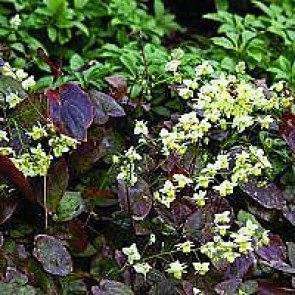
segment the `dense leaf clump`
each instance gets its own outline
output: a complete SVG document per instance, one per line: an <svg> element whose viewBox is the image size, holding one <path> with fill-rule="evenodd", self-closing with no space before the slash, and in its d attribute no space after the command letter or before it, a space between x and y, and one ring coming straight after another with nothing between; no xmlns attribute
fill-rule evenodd
<svg viewBox="0 0 295 295"><path fill-rule="evenodd" d="M294 60L294 10L291 1L250 1L257 8L242 16L235 12L231 1L215 1L217 11L204 16L221 24L216 33L212 25L211 37L188 34L175 22L174 16L166 11L162 1L83 0L33 1L20 0L0 4L1 36L0 51L0 294L90 294L94 295L171 294L193 295L200 294L293 294L295 290L295 165Z"/></svg>

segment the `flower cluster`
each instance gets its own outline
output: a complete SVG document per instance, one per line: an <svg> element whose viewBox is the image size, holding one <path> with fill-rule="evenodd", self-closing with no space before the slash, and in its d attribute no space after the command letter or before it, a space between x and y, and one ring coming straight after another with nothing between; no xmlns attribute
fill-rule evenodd
<svg viewBox="0 0 295 295"><path fill-rule="evenodd" d="M45 176L47 173L53 158L58 158L73 149L77 149L78 141L63 134L57 134L54 130L51 125L46 125L42 126L39 122L26 132L28 139L33 139L32 146L28 147L27 145L23 146L21 152L17 152L9 146L2 146L0 149L0 154L9 156L16 166L26 177ZM0 131L0 141L4 141L9 142L9 135L4 131ZM43 138L48 138L49 149L43 147L41 143Z"/></svg>
<svg viewBox="0 0 295 295"><path fill-rule="evenodd" d="M20 81L22 86L25 90L28 90L35 86L36 82L35 84L34 76L29 76L27 72L26 72L22 69L16 69L12 68L8 62L5 62L3 66L0 68L0 72L2 75L11 77L18 81ZM16 92L15 95L18 95Z"/></svg>
<svg viewBox="0 0 295 295"><path fill-rule="evenodd" d="M190 111L192 112L181 115L179 119L177 124L173 126L172 130L169 131L165 128L162 129L159 134L162 145L162 150L163 154L167 156L172 152L182 155L186 152L188 146L192 144L196 144L200 140L207 134L211 127L210 122L206 119L199 119L195 111Z"/></svg>
<svg viewBox="0 0 295 295"><path fill-rule="evenodd" d="M142 274L145 277L151 269L152 268L148 263L144 262L138 262L141 260L141 256L139 252L135 243L133 243L130 247L126 247L122 249L122 252L127 256L127 260L130 265L132 265L136 273Z"/></svg>
<svg viewBox="0 0 295 295"><path fill-rule="evenodd" d="M113 155L113 163L116 164L120 164L120 171L117 176L117 179L125 181L128 185L133 186L135 185L138 180L136 165L136 163L142 159L141 155L137 153L137 152L133 146L131 146L123 155L119 157L115 155L114 157Z"/></svg>
<svg viewBox="0 0 295 295"><path fill-rule="evenodd" d="M172 74L173 88L184 101L186 113L176 114L161 127L148 130L148 124L144 121L137 121L133 133L139 136L138 145L132 147L119 157L114 156L114 163L119 164L118 179L122 179L130 186L134 186L138 180L138 163L143 157L139 152L144 142L144 153L151 147L150 155L154 156L156 167L153 171L160 171L158 177L149 177L154 180L150 186L155 201L165 206L155 206L155 211L159 213L157 221L175 233L184 226L184 232L189 234L179 236L177 244L163 242L159 253L152 255L152 259L168 255L166 272L176 279L182 279L184 275L192 270L199 276L204 276L216 266L232 263L240 256L250 254L269 243L268 231L250 219L245 220L243 224L234 224L231 208L224 211L215 208L214 202L217 198L220 203L229 204L222 197L237 197L243 186L253 179L257 178L265 180L274 171L271 160L273 156L262 149L258 140L254 138L253 129L267 133L276 129L279 117L285 107L289 106L293 99L283 82L278 82L268 89L265 85L261 86L245 74L245 63L237 64L235 75L217 71L209 61L205 61L195 67L193 76L188 78L182 71L182 50L173 52L172 58L166 67L166 71ZM133 265L136 272L146 275L151 265L140 264L143 260L148 261L149 257L142 259L134 243L130 251L124 250L129 265ZM209 211L212 215L208 219L213 222L206 224L202 239L196 239L187 228L195 220L191 216L201 219ZM147 246L158 247L154 242L148 242ZM193 292L198 295L201 291L196 287ZM190 263L181 259L188 256ZM166 218L171 225L166 226ZM150 133L157 129L157 134ZM175 217L177 222L170 221Z"/></svg>
<svg viewBox="0 0 295 295"><path fill-rule="evenodd" d="M239 256L248 254L254 251L260 247L269 244L268 231L262 230L258 225L254 223L250 220L247 220L246 225L241 227L237 232L229 232L230 224L229 211L226 211L220 214L216 214L215 218L213 230L215 233L213 240L203 245L200 250L202 253L206 255L215 263L225 261L231 263ZM226 239L224 238L226 235Z"/></svg>

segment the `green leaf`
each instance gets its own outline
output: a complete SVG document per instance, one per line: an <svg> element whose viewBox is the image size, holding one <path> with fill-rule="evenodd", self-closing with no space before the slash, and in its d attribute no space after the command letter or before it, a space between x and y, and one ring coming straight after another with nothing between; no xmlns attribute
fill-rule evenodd
<svg viewBox="0 0 295 295"><path fill-rule="evenodd" d="M75 71L79 69L85 64L83 59L79 54L75 54L71 57L70 62L70 67L72 71Z"/></svg>
<svg viewBox="0 0 295 295"><path fill-rule="evenodd" d="M88 0L74 0L74 7L76 8L81 9L90 1Z"/></svg>
<svg viewBox="0 0 295 295"><path fill-rule="evenodd" d="M55 42L57 37L57 32L55 28L53 27L48 27L47 30L48 36L51 41L51 42Z"/></svg>
<svg viewBox="0 0 295 295"><path fill-rule="evenodd" d="M84 203L80 192L66 192L60 202L56 215L54 215L54 219L58 221L68 221L76 217L81 214L84 210Z"/></svg>
<svg viewBox="0 0 295 295"><path fill-rule="evenodd" d="M154 10L156 18L158 18L162 17L165 13L165 8L163 2L160 0L154 0Z"/></svg>
<svg viewBox="0 0 295 295"><path fill-rule="evenodd" d="M131 74L135 77L137 74L138 65L137 64L137 60L133 55L129 54L125 54L121 56L120 55L120 60L122 63Z"/></svg>
<svg viewBox="0 0 295 295"><path fill-rule="evenodd" d="M228 10L229 6L228 0L215 0L215 4L217 12L218 11L222 10L224 11Z"/></svg>
<svg viewBox="0 0 295 295"><path fill-rule="evenodd" d="M155 106L157 107L153 107L152 110L157 114L164 117L169 117L171 115L170 111L166 108L162 106Z"/></svg>
<svg viewBox="0 0 295 295"><path fill-rule="evenodd" d="M226 49L230 49L231 50L235 49L234 44L233 45L232 41L225 37L214 37L210 40L212 40L214 44L222 47Z"/></svg>
<svg viewBox="0 0 295 295"><path fill-rule="evenodd" d="M238 214L238 217L237 218L239 223L243 224L241 225L246 225L246 222L249 220L253 222L251 223L258 225L260 229L261 227L261 225L260 224L252 214L247 212L243 210L240 210Z"/></svg>

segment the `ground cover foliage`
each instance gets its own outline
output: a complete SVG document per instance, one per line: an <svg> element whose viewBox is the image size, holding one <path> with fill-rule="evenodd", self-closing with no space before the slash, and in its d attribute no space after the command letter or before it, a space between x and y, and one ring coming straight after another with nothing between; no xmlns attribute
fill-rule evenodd
<svg viewBox="0 0 295 295"><path fill-rule="evenodd" d="M185 28L169 10L177 8L177 0L173 5L159 0L149 1L35 0L0 1L0 98L1 110L0 133L0 294L91 294L96 295L157 294L166 295L226 294L295 294L295 119L294 96L295 79L294 40L295 25L294 0L244 1L240 8L234 1L218 0L207 4L216 11L203 11L203 23L210 28Z"/></svg>

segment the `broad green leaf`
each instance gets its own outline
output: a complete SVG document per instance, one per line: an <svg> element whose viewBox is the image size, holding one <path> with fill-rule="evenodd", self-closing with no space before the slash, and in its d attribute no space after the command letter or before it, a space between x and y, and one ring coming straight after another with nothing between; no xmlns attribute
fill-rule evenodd
<svg viewBox="0 0 295 295"><path fill-rule="evenodd" d="M76 217L81 214L84 210L84 203L80 192L66 192L62 198L55 216L54 215L55 220L60 221L68 221Z"/></svg>

